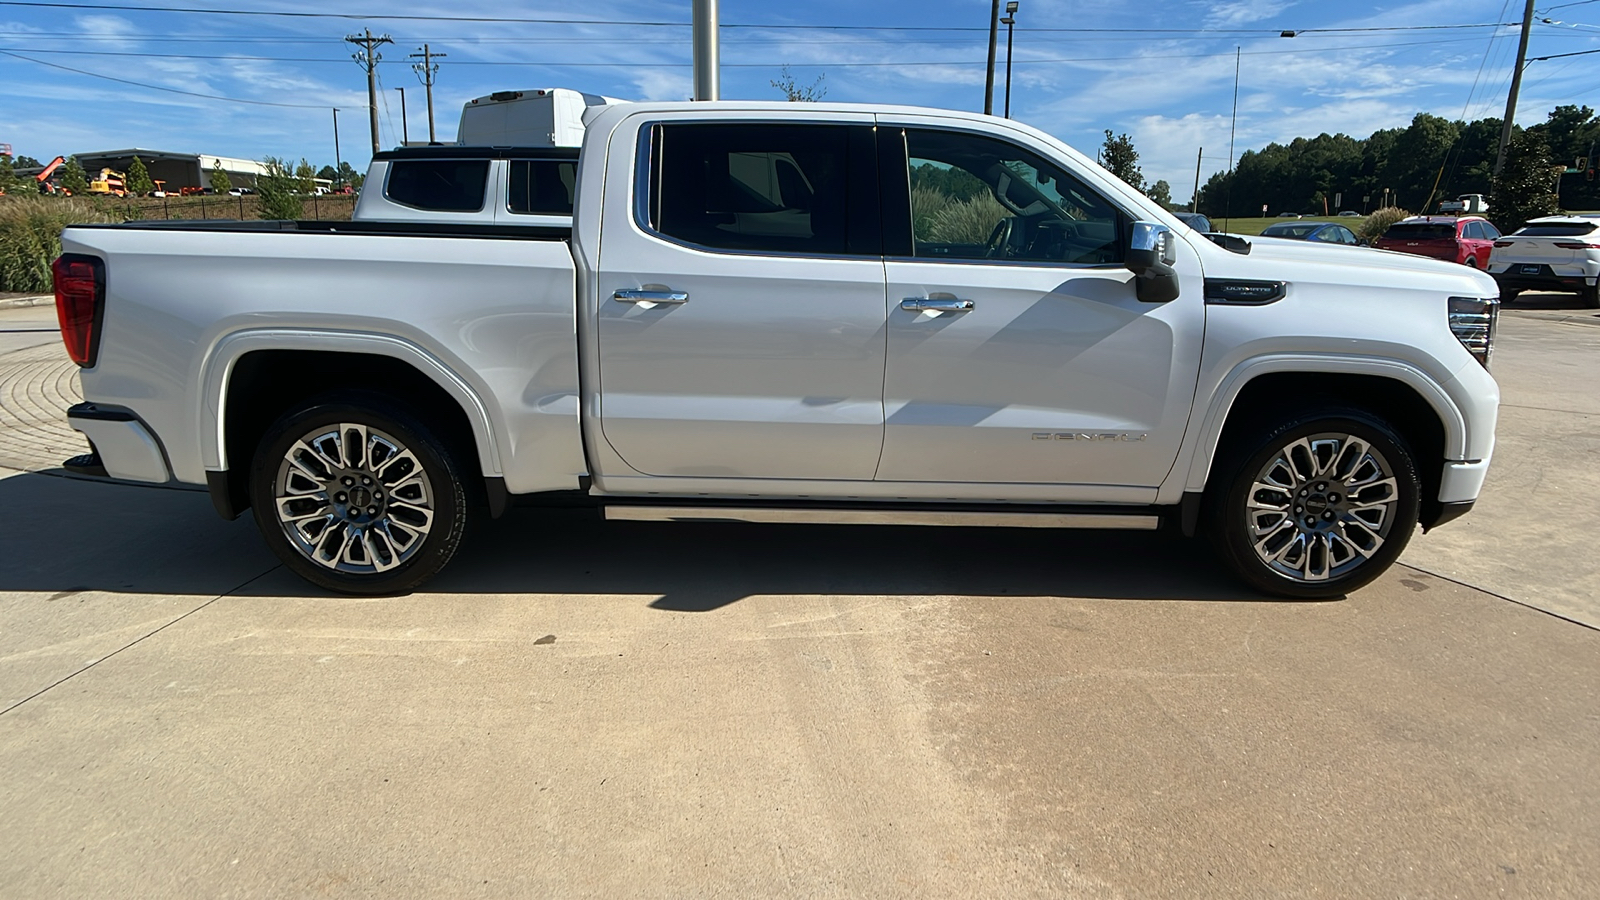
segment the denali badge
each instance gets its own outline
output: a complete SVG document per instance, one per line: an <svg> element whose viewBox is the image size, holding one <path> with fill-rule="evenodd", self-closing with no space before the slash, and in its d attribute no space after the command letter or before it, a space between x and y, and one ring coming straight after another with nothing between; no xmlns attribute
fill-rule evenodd
<svg viewBox="0 0 1600 900"><path fill-rule="evenodd" d="M1037 432L1032 434L1032 440L1038 441L1047 440L1070 441L1123 442L1143 442L1148 437L1147 433L1059 433Z"/></svg>

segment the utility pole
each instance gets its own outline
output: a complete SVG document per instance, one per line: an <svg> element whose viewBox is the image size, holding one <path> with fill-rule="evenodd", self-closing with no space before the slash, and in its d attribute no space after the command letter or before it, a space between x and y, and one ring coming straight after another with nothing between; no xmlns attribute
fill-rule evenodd
<svg viewBox="0 0 1600 900"><path fill-rule="evenodd" d="M1198 196L1198 192L1200 188L1200 179L1203 154L1203 147L1197 149L1197 157L1195 181L1195 187L1191 202L1191 213L1197 213Z"/></svg>
<svg viewBox="0 0 1600 900"><path fill-rule="evenodd" d="M992 7L990 23L984 108L984 114L992 116L997 47L1000 0L992 0Z"/></svg>
<svg viewBox="0 0 1600 900"><path fill-rule="evenodd" d="M1019 4L1016 0L1011 0L1006 5L1006 16L999 21L1007 25L1006 79L1005 84L1004 117L1010 119L1013 38L1015 17Z"/></svg>
<svg viewBox="0 0 1600 900"><path fill-rule="evenodd" d="M400 97L402 108L402 146L409 144L407 116L406 113L405 88L397 86L396 90L400 93Z"/></svg>
<svg viewBox="0 0 1600 900"><path fill-rule="evenodd" d="M412 65L426 89L430 144L437 144L432 89L439 66L433 62L434 59L445 58L447 54L432 54L429 44L425 43L419 53L412 53L408 58L414 60L421 58L421 62Z"/></svg>
<svg viewBox="0 0 1600 900"><path fill-rule="evenodd" d="M1534 12L1534 0L1527 0L1522 25L1520 40L1506 107L1493 174L1497 179L1504 164L1505 157L1512 130L1522 75L1525 64Z"/></svg>
<svg viewBox="0 0 1600 900"><path fill-rule="evenodd" d="M336 162L336 171L342 170L342 160L340 156L340 151L337 114L339 110L333 107L333 130L335 146Z"/></svg>
<svg viewBox="0 0 1600 900"><path fill-rule="evenodd" d="M694 0L692 7L692 32L694 101L715 101L720 99L720 71L719 0Z"/></svg>
<svg viewBox="0 0 1600 900"><path fill-rule="evenodd" d="M363 48L351 56L367 73L372 151L375 155L380 150L375 73L375 68L382 56L374 49L380 45L393 42L389 34L375 38L367 28L364 35L347 36L346 41Z"/></svg>

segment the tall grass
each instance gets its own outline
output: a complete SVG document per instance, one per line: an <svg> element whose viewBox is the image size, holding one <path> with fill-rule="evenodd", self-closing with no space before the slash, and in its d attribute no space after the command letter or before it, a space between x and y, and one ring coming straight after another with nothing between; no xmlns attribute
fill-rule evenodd
<svg viewBox="0 0 1600 900"><path fill-rule="evenodd" d="M998 222L1011 214L989 193L983 193L964 201L953 201L930 217L929 239L935 242L959 244L986 244Z"/></svg>
<svg viewBox="0 0 1600 900"><path fill-rule="evenodd" d="M61 252L60 232L68 225L97 222L113 222L122 220L103 211L90 201L81 199L15 195L0 196L0 291L45 293L53 290L50 264Z"/></svg>

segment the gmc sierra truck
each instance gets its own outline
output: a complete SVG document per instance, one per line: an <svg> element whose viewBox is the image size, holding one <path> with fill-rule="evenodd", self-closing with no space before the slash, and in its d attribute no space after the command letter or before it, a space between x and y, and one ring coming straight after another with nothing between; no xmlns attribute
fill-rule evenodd
<svg viewBox="0 0 1600 900"><path fill-rule="evenodd" d="M266 541L290 569L330 590L381 595L413 589L448 564L470 523L518 504L585 503L609 519L1174 529L1206 537L1244 581L1267 594L1305 598L1340 596L1381 574L1413 535L1467 512L1480 491L1493 448L1499 389L1488 371L1499 303L1493 279L1465 266L1363 248L1202 235L1052 136L1012 121L952 111L835 104L614 103L589 120L576 169L572 226L519 223L512 172L484 194L488 220L132 224L68 228L54 273L63 334L88 399L68 414L92 446L75 468L139 482L203 484L225 519L250 509ZM465 159L496 173L515 161L465 148L435 148L433 160ZM365 187L389 192L394 171Z"/></svg>

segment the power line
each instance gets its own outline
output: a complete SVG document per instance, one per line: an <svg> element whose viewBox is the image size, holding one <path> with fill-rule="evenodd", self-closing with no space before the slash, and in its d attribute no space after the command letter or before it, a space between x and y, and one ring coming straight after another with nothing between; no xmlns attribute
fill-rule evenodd
<svg viewBox="0 0 1600 900"><path fill-rule="evenodd" d="M205 94L124 79L30 58L8 50L0 49L1 54L44 66L87 76L147 89L206 99L273 107L311 109L327 109L327 105L295 104L245 99Z"/></svg>
<svg viewBox="0 0 1600 900"><path fill-rule="evenodd" d="M343 60L318 57L288 57L248 55L202 54L175 54L128 51L23 48L0 48L7 52L20 50L27 53L117 57L228 61L256 61L343 64ZM1471 39L1447 39L1443 40L1258 51L1252 51L1245 55L1301 55L1319 53L1386 50L1420 46L1433 46L1464 42ZM1219 58L1235 54L1217 53L1144 54L1133 58L1126 55L1085 57L1017 58L1016 64L1044 64L1157 59L1180 59ZM926 66L959 66L984 64L982 60L947 60L943 61L845 62L789 63L791 67L852 68L859 67ZM573 67L600 68L615 67L617 62L578 62L499 60L466 60L454 62L459 66L529 66L554 68ZM773 62L757 63L723 63L724 68L773 68ZM651 62L652 66L685 67L693 63ZM433 53L435 59L443 54Z"/></svg>
<svg viewBox="0 0 1600 900"><path fill-rule="evenodd" d="M651 27L689 27L691 23L670 21L578 19L542 17L461 16L411 14L368 14L294 11L234 10L192 7L56 2L41 0L0 0L0 6L67 9L84 9L132 12L154 12L310 19L476 22L500 24L540 24ZM788 24L724 23L721 27L731 29L928 32L981 32L987 28L960 26L890 26L823 24ZM1273 28L1240 29L1176 28L1030 28L1031 33L1125 33L1150 34L1281 35L1286 30ZM1295 35L1322 33L1363 33L1432 30L1494 28L1520 24L1496 22L1492 23L1314 28L1294 30Z"/></svg>

